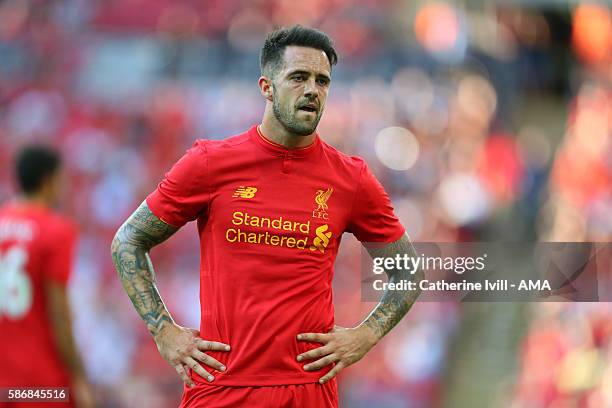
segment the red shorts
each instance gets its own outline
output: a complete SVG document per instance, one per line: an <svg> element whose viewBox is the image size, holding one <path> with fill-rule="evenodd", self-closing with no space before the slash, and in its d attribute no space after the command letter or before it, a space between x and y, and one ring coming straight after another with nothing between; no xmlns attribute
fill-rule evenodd
<svg viewBox="0 0 612 408"><path fill-rule="evenodd" d="M337 380L333 379L324 384L314 383L291 385L247 387L202 385L198 384L192 388L184 388L180 408L236 408L240 407L257 408L338 408L338 402Z"/></svg>

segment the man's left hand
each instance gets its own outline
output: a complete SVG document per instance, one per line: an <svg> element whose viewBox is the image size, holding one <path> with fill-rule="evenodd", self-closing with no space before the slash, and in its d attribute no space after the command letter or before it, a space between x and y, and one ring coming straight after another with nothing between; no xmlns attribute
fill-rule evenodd
<svg viewBox="0 0 612 408"><path fill-rule="evenodd" d="M336 325L330 333L304 333L298 334L297 339L300 341L305 341L321 343L323 346L317 348L301 354L297 356L297 361L316 360L303 366L306 371L315 371L331 364L335 363L334 367L324 376L318 380L322 384L333 378L343 369L360 360L379 340L373 330L366 326L362 325L355 328L344 328Z"/></svg>

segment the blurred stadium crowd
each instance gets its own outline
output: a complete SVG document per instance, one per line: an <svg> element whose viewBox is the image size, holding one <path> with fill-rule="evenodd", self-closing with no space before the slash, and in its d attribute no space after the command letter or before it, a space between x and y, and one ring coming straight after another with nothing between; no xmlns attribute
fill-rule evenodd
<svg viewBox="0 0 612 408"><path fill-rule="evenodd" d="M305 2L282 0L197 0L174 2L169 0L71 1L4 0L0 6L0 202L12 197L11 160L18 147L33 141L53 144L64 153L68 183L64 211L76 218L81 230L79 254L72 286L78 340L102 407L172 407L180 397L180 380L161 358L114 274L108 248L119 223L142 201L178 157L198 138L220 139L240 132L259 121L264 104L257 87L259 50L265 33L276 26L297 23L319 27L335 40L340 56L326 110L319 131L324 139L346 153L364 156L391 196L397 212L414 241L610 241L612 234L612 13L607 6L575 2L571 6L542 0L534 7L468 1L469 7L443 2L318 0ZM498 391L499 407L612 407L612 308L607 304L534 304L531 323L515 352L518 367ZM440 407L451 348L463 321L463 305L450 303L418 303L404 321L360 363L340 376L342 407ZM188 226L153 253L161 293L179 324L198 326L198 244L194 226ZM338 324L353 325L374 305L360 302L360 244L346 236L336 264L335 291Z"/></svg>

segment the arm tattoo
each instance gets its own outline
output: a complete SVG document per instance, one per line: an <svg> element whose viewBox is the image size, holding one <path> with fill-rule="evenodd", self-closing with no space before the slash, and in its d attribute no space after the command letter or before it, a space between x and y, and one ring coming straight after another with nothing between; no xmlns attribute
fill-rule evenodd
<svg viewBox="0 0 612 408"><path fill-rule="evenodd" d="M362 324L367 326L374 330L379 339L385 335L399 322L412 306L416 299L419 295L421 291L399 290L387 290L382 297L379 303L372 311ZM394 257L398 254L402 256L406 254L411 257L416 257L415 251L406 233L399 240L381 248L367 248L372 258L381 257ZM400 282L403 280L410 280L418 283L423 277L422 269L411 275L411 271L403 269L390 269L385 271L390 282Z"/></svg>
<svg viewBox="0 0 612 408"><path fill-rule="evenodd" d="M114 264L122 284L137 311L146 324L148 329L154 337L161 330L165 323L172 323L173 321L160 296L155 283L155 274L149 254L150 249L164 241L176 232L178 228L167 224L154 215L144 201L118 230L112 242L111 251Z"/></svg>

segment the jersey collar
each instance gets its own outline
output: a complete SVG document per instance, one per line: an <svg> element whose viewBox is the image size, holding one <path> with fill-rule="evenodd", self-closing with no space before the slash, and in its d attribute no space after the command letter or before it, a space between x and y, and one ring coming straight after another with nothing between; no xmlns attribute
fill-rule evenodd
<svg viewBox="0 0 612 408"><path fill-rule="evenodd" d="M291 149L267 139L259 129L259 125L255 125L249 130L250 138L253 142L257 144L266 150L278 156L300 157L304 157L317 151L321 143L319 135L315 133L315 138L311 144L307 146L293 149Z"/></svg>

